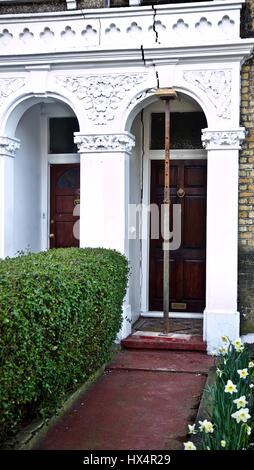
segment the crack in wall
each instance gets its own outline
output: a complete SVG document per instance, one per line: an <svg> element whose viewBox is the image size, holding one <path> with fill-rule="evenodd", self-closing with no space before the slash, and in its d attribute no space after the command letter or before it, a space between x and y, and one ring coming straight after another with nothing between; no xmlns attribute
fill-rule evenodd
<svg viewBox="0 0 254 470"><path fill-rule="evenodd" d="M153 4L152 3L153 17L153 23L152 28L155 34L155 43L156 43L160 44L158 31L156 29L156 19L157 11Z"/></svg>
<svg viewBox="0 0 254 470"><path fill-rule="evenodd" d="M143 62L145 67L146 67L146 62L145 58L144 49L143 45L141 43L141 53Z"/></svg>
<svg viewBox="0 0 254 470"><path fill-rule="evenodd" d="M155 42L156 44L160 44L159 38L159 34L157 30L156 29L156 19L157 11L153 4L152 5L153 15L153 19L152 30L154 31L155 37ZM154 69L156 78L157 86L157 88L160 88L159 79L159 75L157 70L156 69L156 64L153 64Z"/></svg>

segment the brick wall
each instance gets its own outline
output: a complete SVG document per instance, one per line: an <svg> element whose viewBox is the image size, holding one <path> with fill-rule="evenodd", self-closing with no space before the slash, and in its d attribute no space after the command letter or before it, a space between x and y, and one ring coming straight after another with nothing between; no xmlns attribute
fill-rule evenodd
<svg viewBox="0 0 254 470"><path fill-rule="evenodd" d="M29 2L20 4L11 4L6 3L0 4L0 14L31 13L36 12L59 11L63 11L67 10L66 1L64 0L43 0L37 4L37 2L33 3ZM104 8L104 0L77 0L77 9L81 8L85 9L92 8Z"/></svg>
<svg viewBox="0 0 254 470"><path fill-rule="evenodd" d="M4 3L0 5L0 14L11 14L40 12L55 11L63 11L67 9L65 0L46 0L39 3L33 3L27 2L29 3L16 4Z"/></svg>
<svg viewBox="0 0 254 470"><path fill-rule="evenodd" d="M80 8L88 9L89 8L104 8L105 3L104 0L77 0L77 7Z"/></svg>
<svg viewBox="0 0 254 470"><path fill-rule="evenodd" d="M240 156L239 200L239 308L242 315L242 322L243 332L250 330L254 330L254 59L251 59L242 66L242 91L241 114L241 124L247 129L247 138ZM242 37L254 37L254 0L246 0L246 4L243 8L241 26L241 33Z"/></svg>

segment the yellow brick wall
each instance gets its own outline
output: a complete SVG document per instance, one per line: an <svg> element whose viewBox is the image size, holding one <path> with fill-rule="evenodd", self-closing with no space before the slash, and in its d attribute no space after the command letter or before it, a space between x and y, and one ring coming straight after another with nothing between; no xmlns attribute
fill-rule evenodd
<svg viewBox="0 0 254 470"><path fill-rule="evenodd" d="M241 113L241 123L246 129L248 133L247 138L240 156L239 198L239 245L247 250L251 251L254 246L254 60L250 59L242 68L242 90ZM254 0L246 0L246 4L243 11L242 20L242 36L254 36Z"/></svg>
<svg viewBox="0 0 254 470"><path fill-rule="evenodd" d="M242 86L241 91L242 96L241 103L241 123L246 129L248 134L242 150L240 154L239 183L239 254L238 291L239 309L242 315L241 327L243 333L254 332L254 59L252 58L242 66L241 81ZM243 8L241 23L241 33L242 37L254 37L254 0L246 0L246 4Z"/></svg>

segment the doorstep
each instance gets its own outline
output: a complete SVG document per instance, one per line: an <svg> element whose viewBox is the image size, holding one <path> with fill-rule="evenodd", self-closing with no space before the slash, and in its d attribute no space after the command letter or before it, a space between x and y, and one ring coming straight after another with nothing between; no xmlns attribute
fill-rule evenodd
<svg viewBox="0 0 254 470"><path fill-rule="evenodd" d="M137 331L121 341L122 346L127 349L157 349L172 350L195 351L207 351L207 344L203 340L202 336L191 335L187 334L181 334L173 333L165 334L156 332L142 331Z"/></svg>

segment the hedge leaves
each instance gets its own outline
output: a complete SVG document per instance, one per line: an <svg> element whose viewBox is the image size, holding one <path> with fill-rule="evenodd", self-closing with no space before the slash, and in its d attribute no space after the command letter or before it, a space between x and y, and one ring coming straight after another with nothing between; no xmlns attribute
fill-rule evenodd
<svg viewBox="0 0 254 470"><path fill-rule="evenodd" d="M6 435L17 430L21 423L32 416L45 414L59 406L64 398L80 383L86 380L90 374L108 360L112 344L121 325L122 304L126 291L128 272L127 259L115 251L103 249L87 249L69 248L28 255L0 261L0 436L3 440Z"/></svg>

